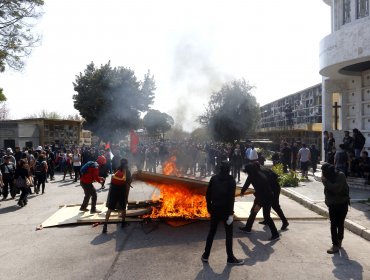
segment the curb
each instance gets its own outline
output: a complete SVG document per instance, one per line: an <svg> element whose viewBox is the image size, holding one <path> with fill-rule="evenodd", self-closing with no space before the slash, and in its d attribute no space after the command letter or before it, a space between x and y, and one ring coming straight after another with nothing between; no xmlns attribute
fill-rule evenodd
<svg viewBox="0 0 370 280"><path fill-rule="evenodd" d="M329 216L327 208L322 207L310 201L291 192L287 189L281 188L281 194L282 194L301 204L302 205L307 208L318 214L327 218ZM345 228L352 232L368 241L370 241L370 229L368 229L348 219L346 219L344 224Z"/></svg>

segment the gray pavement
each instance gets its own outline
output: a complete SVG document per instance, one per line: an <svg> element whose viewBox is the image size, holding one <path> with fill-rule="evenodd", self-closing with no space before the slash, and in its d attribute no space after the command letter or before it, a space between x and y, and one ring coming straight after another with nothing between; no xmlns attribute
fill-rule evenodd
<svg viewBox="0 0 370 280"><path fill-rule="evenodd" d="M221 225L216 236L208 264L203 264L200 260L209 226L209 222L197 222L183 227L173 228L164 223L154 222L145 224L133 223L123 229L114 224L108 225L108 235L101 235L101 226L95 227L87 225L56 227L36 231L35 227L55 212L59 205L82 203L83 191L78 185L70 181L62 182L57 175L57 181L48 184L45 195L33 196L26 207L18 209L14 200L0 201L0 257L2 265L0 271L0 279L370 279L370 263L368 259L370 248L369 242L346 230L341 254L330 256L326 252L330 245L330 233L328 221L289 198L281 196L281 204L290 222L289 230L281 232L282 238L276 242L269 242L270 233L268 229L256 223L250 236L238 231L239 222L234 223L234 252L236 256L245 260L245 265L238 267L226 266L226 258L224 232ZM154 191L138 187L131 190L130 199L136 197L140 199L150 195ZM107 190L99 192L98 201L106 201ZM251 200L253 197L244 197L237 200ZM281 226L280 221L276 221L277 227Z"/></svg>

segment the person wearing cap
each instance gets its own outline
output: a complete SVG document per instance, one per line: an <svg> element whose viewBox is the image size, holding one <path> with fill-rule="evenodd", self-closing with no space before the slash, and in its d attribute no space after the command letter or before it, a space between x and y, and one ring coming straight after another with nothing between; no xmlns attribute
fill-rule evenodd
<svg viewBox="0 0 370 280"><path fill-rule="evenodd" d="M118 209L121 211L122 219L121 227L125 227L126 208L129 191L131 185L132 179L131 174L128 167L128 160L124 158L120 160L120 165L118 169L113 175L111 179L111 186L110 186L106 205L108 209L106 215L102 233L107 233L107 224L109 220L110 215L113 210Z"/></svg>
<svg viewBox="0 0 370 280"><path fill-rule="evenodd" d="M10 147L6 149L6 153L4 157L3 158L3 162L5 158L5 156L9 156L11 163L12 161L15 165L16 164L16 160L14 156L13 157L13 152L12 147L11 149Z"/></svg>
<svg viewBox="0 0 370 280"><path fill-rule="evenodd" d="M14 176L16 168L15 163L11 162L11 158L8 154L4 156L4 161L0 166L0 170L2 174L2 180L4 184L3 190L2 195L3 193L3 200L7 199L9 192L9 190L12 197L13 198L15 197L14 180Z"/></svg>
<svg viewBox="0 0 370 280"><path fill-rule="evenodd" d="M324 186L325 202L328 208L329 212L331 235L332 243L332 247L327 250L327 254L333 254L338 253L340 248L342 247L342 243L344 236L344 223L348 210L348 206L350 203L349 191L349 187L344 173L335 169L333 165L326 163L321 167L322 171L322 182Z"/></svg>
<svg viewBox="0 0 370 280"><path fill-rule="evenodd" d="M236 258L233 253L233 221L234 207L236 183L234 178L230 174L230 164L226 161L222 161L220 165L218 174L212 176L209 182L206 194L207 208L211 218L209 231L204 252L201 257L202 262L207 262L210 254L212 245L217 229L218 224L221 220L224 224L226 235L227 264L234 265L241 265L245 262Z"/></svg>
<svg viewBox="0 0 370 280"><path fill-rule="evenodd" d="M84 191L85 196L84 197L83 202L80 208L80 211L88 211L87 207L90 199L91 197L91 206L90 213L100 213L101 211L96 211L97 194L96 190L93 184L93 182L98 182L103 185L104 179L105 178L99 177L99 165L97 162L89 161L81 168L81 171L80 184Z"/></svg>

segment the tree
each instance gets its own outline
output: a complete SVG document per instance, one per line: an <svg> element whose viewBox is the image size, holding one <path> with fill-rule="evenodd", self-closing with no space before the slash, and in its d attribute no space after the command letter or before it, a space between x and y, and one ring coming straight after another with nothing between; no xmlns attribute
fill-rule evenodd
<svg viewBox="0 0 370 280"><path fill-rule="evenodd" d="M7 100L5 95L3 94L2 89L1 87L0 89L0 120L2 120L7 119L9 111L8 110L6 106L6 105L5 101Z"/></svg>
<svg viewBox="0 0 370 280"><path fill-rule="evenodd" d="M57 112L50 112L44 109L41 112L28 115L26 118L27 119L39 118L50 119L63 119L63 116Z"/></svg>
<svg viewBox="0 0 370 280"><path fill-rule="evenodd" d="M126 133L130 130L138 127L140 120L140 114L147 111L154 100L155 82L149 71L144 77L144 81L138 81L134 73L131 69L123 67L112 68L109 62L97 69L93 62L88 65L83 74L77 75L74 84L74 90L78 93L73 96L74 106L85 120L84 127L90 130L105 141L118 141Z"/></svg>
<svg viewBox="0 0 370 280"><path fill-rule="evenodd" d="M143 125L146 129L147 131L150 135L156 135L162 133L162 134L164 138L164 133L171 129L171 128L174 124L174 122L173 118L169 115L165 113L163 113L157 110L149 110L143 119Z"/></svg>
<svg viewBox="0 0 370 280"><path fill-rule="evenodd" d="M44 2L43 0L5 0L0 2L0 72L4 72L6 64L11 68L18 70L22 69L24 64L23 58L31 53L32 48L39 42L40 38L39 36L35 35L30 31L33 26L34 20L41 16L40 9Z"/></svg>
<svg viewBox="0 0 370 280"><path fill-rule="evenodd" d="M223 85L220 91L214 92L211 96L205 113L197 118L200 123L208 129L215 140L220 141L231 142L235 140L240 140L248 134L254 131L259 119L259 106L251 92L253 87L247 83L244 79L240 80L236 80Z"/></svg>
<svg viewBox="0 0 370 280"><path fill-rule="evenodd" d="M211 140L210 134L207 129L208 128L202 127L198 127L200 128L197 128L191 132L191 137L194 142L199 143L206 142Z"/></svg>

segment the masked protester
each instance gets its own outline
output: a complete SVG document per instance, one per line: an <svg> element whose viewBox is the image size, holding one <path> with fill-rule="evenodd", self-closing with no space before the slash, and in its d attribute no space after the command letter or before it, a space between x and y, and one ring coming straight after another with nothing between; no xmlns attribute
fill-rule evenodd
<svg viewBox="0 0 370 280"><path fill-rule="evenodd" d="M271 189L273 193L272 201L271 205L273 210L277 213L282 222L281 230L286 230L289 225L288 221L284 214L283 210L281 208L279 200L281 188L278 181L278 176L275 172L270 169L262 167L255 165L267 178L270 184ZM261 207L258 202L256 198L252 207L245 227L242 227L241 230L248 233L251 232L252 227L255 219ZM243 187L242 191L244 195L244 193L251 183L252 176L248 176L248 177ZM266 221L262 220L259 224L267 225Z"/></svg>
<svg viewBox="0 0 370 280"><path fill-rule="evenodd" d="M253 163L246 164L244 172L248 173L248 178L241 191L242 196L248 188L250 182L253 186L255 191L255 201L251 211L258 213L261 206L263 209L263 215L265 223L269 226L272 235L270 239L271 241L278 240L280 237L274 222L270 215L271 208L274 200L274 195L268 176L262 172L257 164ZM253 225L247 223L245 227L239 228L243 231L249 233L251 232L251 226Z"/></svg>
<svg viewBox="0 0 370 280"><path fill-rule="evenodd" d="M327 163L322 166L322 182L324 186L325 203L328 207L329 211L329 215L331 226L331 231L332 247L327 250L327 254L333 254L338 253L342 245L342 241L344 237L344 223L348 210L348 206L350 202L349 193L349 187L346 178L345 174L339 171L336 171L334 166Z"/></svg>
<svg viewBox="0 0 370 280"><path fill-rule="evenodd" d="M226 235L227 264L234 265L241 265L245 262L236 258L233 253L232 243L233 239L233 218L236 183L234 178L230 174L230 166L228 162L224 161L221 162L218 174L211 177L207 190L206 196L207 204L207 209L211 216L210 228L207 239L204 253L201 258L203 262L208 262L209 257L214 237L216 233L218 224L221 220L224 224Z"/></svg>
<svg viewBox="0 0 370 280"><path fill-rule="evenodd" d="M121 226L123 227L125 226L126 208L128 198L129 190L131 186L132 179L131 174L128 168L128 160L124 158L120 160L120 165L118 169L113 175L111 179L111 185L109 189L107 204L106 205L108 209L106 215L102 233L107 233L107 224L109 220L110 215L113 210L118 209L121 211L122 217L122 222Z"/></svg>

